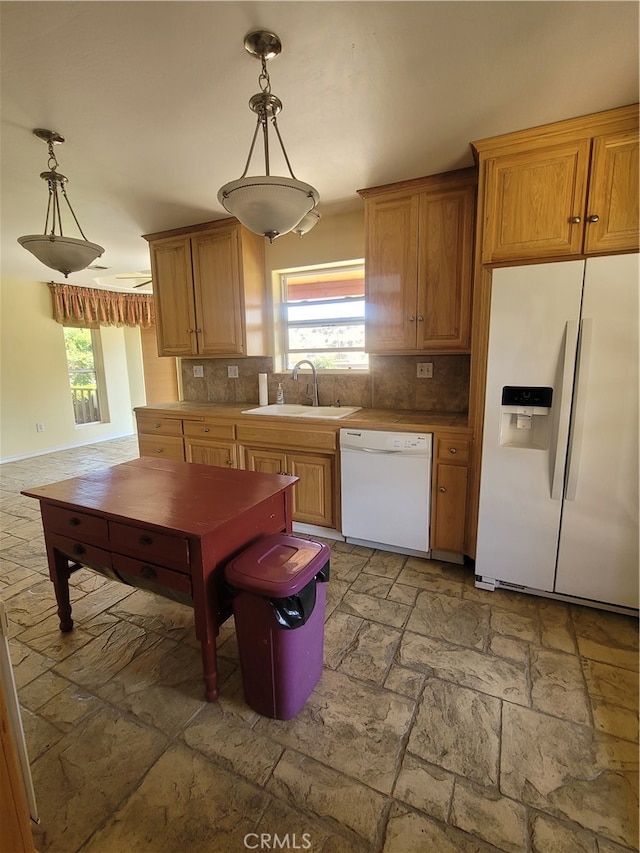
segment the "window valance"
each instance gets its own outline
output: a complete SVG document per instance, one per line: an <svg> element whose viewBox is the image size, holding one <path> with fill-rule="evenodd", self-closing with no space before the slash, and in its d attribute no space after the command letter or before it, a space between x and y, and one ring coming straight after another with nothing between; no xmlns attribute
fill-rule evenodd
<svg viewBox="0 0 640 853"><path fill-rule="evenodd" d="M152 327L155 323L155 315L153 294L132 294L51 282L48 285L52 298L53 319L64 325L96 328L101 325Z"/></svg>

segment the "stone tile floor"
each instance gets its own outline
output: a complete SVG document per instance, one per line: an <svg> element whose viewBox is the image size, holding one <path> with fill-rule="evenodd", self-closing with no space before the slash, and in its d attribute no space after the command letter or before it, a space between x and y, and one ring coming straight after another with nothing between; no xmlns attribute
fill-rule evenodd
<svg viewBox="0 0 640 853"><path fill-rule="evenodd" d="M219 640L221 695L217 703L204 703L199 654L189 607L108 581L85 569L73 576L74 632L59 634L52 586L48 577L37 501L20 496L19 489L55 481L138 456L134 438L119 440L6 464L1 469L2 522L0 592L10 615L12 654L41 819L33 834L39 851L107 853L272 850L295 849L326 853L461 853L499 851L537 853L622 853L638 846L638 624L630 617L504 591L488 592L475 589L472 569L332 542L332 574L328 589L324 675L300 715L287 723L261 717L244 704L232 620L224 625Z"/></svg>

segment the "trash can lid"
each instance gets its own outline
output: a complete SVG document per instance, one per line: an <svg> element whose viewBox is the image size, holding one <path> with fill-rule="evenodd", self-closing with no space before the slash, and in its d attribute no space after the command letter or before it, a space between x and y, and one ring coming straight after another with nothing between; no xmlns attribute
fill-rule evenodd
<svg viewBox="0 0 640 853"><path fill-rule="evenodd" d="M236 588L274 598L282 598L295 594L308 584L327 563L330 557L330 549L326 544L283 533L267 535L259 539L226 565L225 574L227 581Z"/></svg>

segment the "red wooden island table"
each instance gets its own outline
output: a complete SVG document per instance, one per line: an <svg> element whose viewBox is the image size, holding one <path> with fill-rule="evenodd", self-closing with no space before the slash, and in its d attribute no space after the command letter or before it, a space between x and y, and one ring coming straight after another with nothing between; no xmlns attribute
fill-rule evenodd
<svg viewBox="0 0 640 853"><path fill-rule="evenodd" d="M269 533L292 532L292 488L298 478L144 457L96 472L21 492L40 501L50 576L54 585L61 631L72 630L69 576L84 565L112 579L164 595L193 606L196 635L200 643L207 701L217 699L216 639L221 623L231 614L231 596L224 583L222 565L258 538Z"/></svg>

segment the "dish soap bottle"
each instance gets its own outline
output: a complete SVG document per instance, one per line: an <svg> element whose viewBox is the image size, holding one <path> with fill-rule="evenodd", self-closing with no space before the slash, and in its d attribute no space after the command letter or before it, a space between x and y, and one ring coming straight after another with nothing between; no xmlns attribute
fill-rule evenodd
<svg viewBox="0 0 640 853"><path fill-rule="evenodd" d="M279 405L284 404L284 392L282 388L282 384L278 383L277 391L276 396L276 403Z"/></svg>

